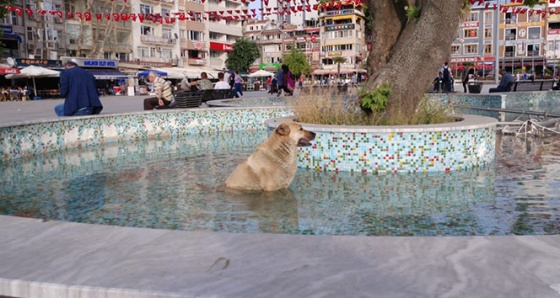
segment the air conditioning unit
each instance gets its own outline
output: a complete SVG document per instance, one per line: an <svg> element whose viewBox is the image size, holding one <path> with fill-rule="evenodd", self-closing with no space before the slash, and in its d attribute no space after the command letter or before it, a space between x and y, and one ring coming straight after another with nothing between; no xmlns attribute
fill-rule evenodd
<svg viewBox="0 0 560 298"><path fill-rule="evenodd" d="M55 22L60 24L63 23L63 19L61 18L55 18Z"/></svg>
<svg viewBox="0 0 560 298"><path fill-rule="evenodd" d="M27 44L27 49L29 50L33 50L34 48L34 44L30 43Z"/></svg>
<svg viewBox="0 0 560 298"><path fill-rule="evenodd" d="M161 47L159 46L157 46L156 49L156 51L160 52L161 51Z"/></svg>

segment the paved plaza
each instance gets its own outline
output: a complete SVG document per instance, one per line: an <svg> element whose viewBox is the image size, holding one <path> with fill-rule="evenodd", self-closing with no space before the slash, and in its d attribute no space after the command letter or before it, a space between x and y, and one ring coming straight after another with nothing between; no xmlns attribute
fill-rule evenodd
<svg viewBox="0 0 560 298"><path fill-rule="evenodd" d="M29 121L47 120L55 118L54 110L54 106L63 103L63 99L44 99L42 100L36 100L20 102L0 102L0 124L13 123ZM101 101L104 106L102 114L113 114L139 112L143 112L143 99L150 96L105 96L101 97ZM247 91L242 98L261 97L271 96L265 91ZM481 94L488 93L489 88L497 86L492 83L484 83ZM455 89L457 93L462 93L462 86L459 84L455 84Z"/></svg>

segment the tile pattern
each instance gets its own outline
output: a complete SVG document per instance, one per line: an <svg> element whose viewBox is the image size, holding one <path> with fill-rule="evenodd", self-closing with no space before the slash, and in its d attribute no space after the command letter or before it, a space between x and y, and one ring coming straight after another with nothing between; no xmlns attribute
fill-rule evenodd
<svg viewBox="0 0 560 298"><path fill-rule="evenodd" d="M104 116L96 116L76 118L59 119L49 122L29 123L6 127L0 127L0 151L4 160L75 148L82 148L90 146L97 146L112 142L150 139L154 139L171 136L183 136L196 133L223 131L264 129L263 122L267 119L282 116L290 115L291 111L285 107L272 108L232 109L204 109L173 111L162 111Z"/></svg>

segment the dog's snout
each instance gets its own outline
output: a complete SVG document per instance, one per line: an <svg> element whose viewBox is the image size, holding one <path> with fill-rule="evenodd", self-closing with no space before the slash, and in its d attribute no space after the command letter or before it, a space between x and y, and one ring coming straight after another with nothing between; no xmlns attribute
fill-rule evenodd
<svg viewBox="0 0 560 298"><path fill-rule="evenodd" d="M307 131L308 137L311 141L312 140L315 138L316 135L317 134L311 131Z"/></svg>

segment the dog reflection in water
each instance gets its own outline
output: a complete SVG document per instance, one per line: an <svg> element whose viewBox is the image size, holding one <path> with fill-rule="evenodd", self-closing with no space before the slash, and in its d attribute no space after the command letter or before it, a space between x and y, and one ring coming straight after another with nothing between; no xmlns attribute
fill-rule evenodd
<svg viewBox="0 0 560 298"><path fill-rule="evenodd" d="M299 124L292 122L287 122L279 125L274 131L269 138L257 147L255 151L232 172L226 180L225 184L227 188L236 190L247 191L274 191L287 188L294 178L297 170L297 155L298 147L310 146L315 137L315 133L304 129Z"/></svg>

